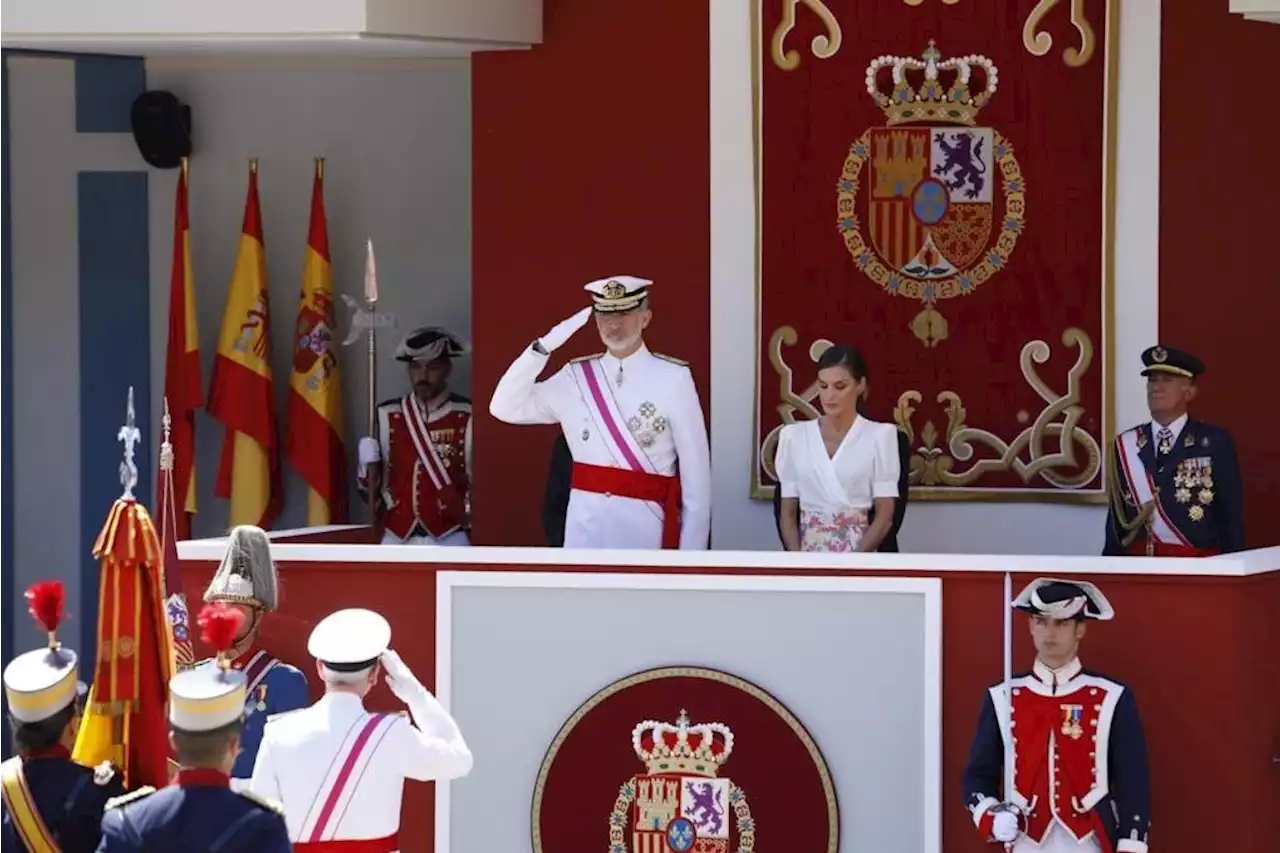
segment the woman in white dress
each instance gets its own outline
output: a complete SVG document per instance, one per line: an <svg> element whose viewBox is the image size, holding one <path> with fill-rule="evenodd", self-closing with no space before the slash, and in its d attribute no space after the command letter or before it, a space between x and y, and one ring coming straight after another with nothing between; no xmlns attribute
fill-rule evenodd
<svg viewBox="0 0 1280 853"><path fill-rule="evenodd" d="M866 387L866 364L857 350L846 346L830 346L817 361L822 417L785 426L780 433L775 462L781 497L780 528L786 550L841 552L874 552L892 527L900 470L898 445L895 425L873 421L859 414L857 408ZM874 504L874 520L868 520Z"/></svg>

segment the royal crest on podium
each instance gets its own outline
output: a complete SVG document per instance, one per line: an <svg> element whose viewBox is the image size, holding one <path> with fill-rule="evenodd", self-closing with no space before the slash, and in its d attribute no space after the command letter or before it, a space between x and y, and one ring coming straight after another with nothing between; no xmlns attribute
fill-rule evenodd
<svg viewBox="0 0 1280 853"><path fill-rule="evenodd" d="M733 750L733 732L720 722L691 724L686 712L682 709L675 725L650 719L638 724L631 734L634 752L646 766L647 774L635 777L623 786L610 819L610 853L626 853L626 826L631 825L631 853L727 853L730 849L730 820L735 820L739 843L735 849L747 853L754 850L755 830L746 796L732 781L717 774Z"/></svg>
<svg viewBox="0 0 1280 853"><path fill-rule="evenodd" d="M972 55L945 60L932 40L920 58L887 56L875 57L866 69L866 91L885 113L886 126L869 129L850 146L837 187L838 227L855 266L890 295L921 300L926 307L911 322L912 333L929 348L948 337L948 323L936 306L940 300L970 294L1007 265L1023 227L1025 212L1025 183L1010 143L993 128L976 126L977 115L996 92L999 71L986 56ZM865 171L867 202L865 210L867 241L855 207ZM1003 196L1003 207L997 216L997 196Z"/></svg>

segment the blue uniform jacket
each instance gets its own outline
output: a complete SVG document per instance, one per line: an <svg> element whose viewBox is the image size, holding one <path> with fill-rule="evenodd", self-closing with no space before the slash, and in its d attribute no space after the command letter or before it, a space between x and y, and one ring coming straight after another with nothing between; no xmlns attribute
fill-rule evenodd
<svg viewBox="0 0 1280 853"><path fill-rule="evenodd" d="M1229 433L1221 428L1188 418L1169 455L1159 460L1150 422L1137 427L1140 459L1154 482L1160 505L1176 529L1195 547L1229 553L1244 550L1242 485L1235 445ZM1103 556L1122 556L1130 553L1121 540L1126 533L1117 519L1130 523L1138 510L1127 486L1118 437L1114 448L1111 477L1112 500L1107 519ZM1136 542L1145 543L1146 531L1139 531Z"/></svg>
<svg viewBox="0 0 1280 853"><path fill-rule="evenodd" d="M23 765L23 773L38 812L64 853L91 853L97 849L101 832L101 820L107 800L125 793L118 774L113 769L100 771L95 778L95 770L65 758L53 757L28 758ZM0 848L5 852L26 850L13 827L8 810L4 809L2 826L0 830Z"/></svg>
<svg viewBox="0 0 1280 853"><path fill-rule="evenodd" d="M158 791L144 789L112 803L102 818L102 839L97 853L249 853L289 853L292 849L284 819L279 811L259 800L220 786L190 786L171 785Z"/></svg>
<svg viewBox="0 0 1280 853"><path fill-rule="evenodd" d="M1125 687L1113 715L1107 747L1108 753L1109 794L1094 807L1110 841L1110 849L1114 851L1121 840L1139 841L1144 850L1150 821L1150 794L1146 743L1136 703L1131 690ZM963 774L962 785L965 806L969 809L989 798L1003 801L1004 747L1001 729L990 691L985 691L977 728ZM1083 668L1081 674L1116 681L1099 673ZM1025 672L1014 676L1015 680L1032 675Z"/></svg>
<svg viewBox="0 0 1280 853"><path fill-rule="evenodd" d="M268 716L302 708L310 704L306 678L300 670L281 661L270 669L246 699L244 726L241 737L241 750L237 758L231 776L240 779L248 779L252 777L253 768Z"/></svg>

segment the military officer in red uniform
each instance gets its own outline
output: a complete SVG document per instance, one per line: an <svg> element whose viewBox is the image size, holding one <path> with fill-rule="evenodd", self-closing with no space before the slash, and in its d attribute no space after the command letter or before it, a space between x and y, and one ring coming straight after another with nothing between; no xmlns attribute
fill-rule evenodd
<svg viewBox="0 0 1280 853"><path fill-rule="evenodd" d="M384 533L383 544L469 546L472 451L471 401L448 390L453 361L469 351L460 337L439 327L422 327L409 334L397 347L395 359L407 363L412 392L378 405L379 436L360 439L358 481L364 494L371 484L379 491L378 514Z"/></svg>
<svg viewBox="0 0 1280 853"><path fill-rule="evenodd" d="M1010 683L1011 710L1003 682L992 687L986 695L962 782L966 804L983 839L1008 844L1015 853L1147 853L1149 820L1149 779L1144 735L1132 691L1115 680L1083 668L1077 654L1089 620L1110 620L1115 613L1095 584L1044 577L1031 583L1012 603L1015 608L1030 613L1030 630L1038 654L1032 672L1014 675ZM1013 790L1004 791L1006 749L1012 749Z"/></svg>

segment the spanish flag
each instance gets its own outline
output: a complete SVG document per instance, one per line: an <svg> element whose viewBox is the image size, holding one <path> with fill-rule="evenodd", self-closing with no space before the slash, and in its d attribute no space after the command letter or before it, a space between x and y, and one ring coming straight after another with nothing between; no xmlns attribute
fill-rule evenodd
<svg viewBox="0 0 1280 853"><path fill-rule="evenodd" d="M176 191L173 255L172 259L164 394L172 416L170 439L174 455L172 481L175 504L183 510L174 514L177 538L190 539L191 515L197 511L194 448L195 412L204 404L189 237L188 194L188 160L183 158ZM156 495L165 495L165 472L160 470Z"/></svg>
<svg viewBox="0 0 1280 853"><path fill-rule="evenodd" d="M209 397L208 412L226 427L215 493L220 497L230 497L229 525L252 524L268 530L278 514L281 501L277 431L274 415L273 382L271 365L270 312L263 232L257 181L257 160L252 160L240 243L222 322Z"/></svg>
<svg viewBox="0 0 1280 853"><path fill-rule="evenodd" d="M307 524L311 526L345 522L347 517L346 459L343 437L342 392L334 339L335 321L333 286L323 189L323 158L317 158L313 186L308 237L294 341L285 446L286 457L308 485Z"/></svg>

